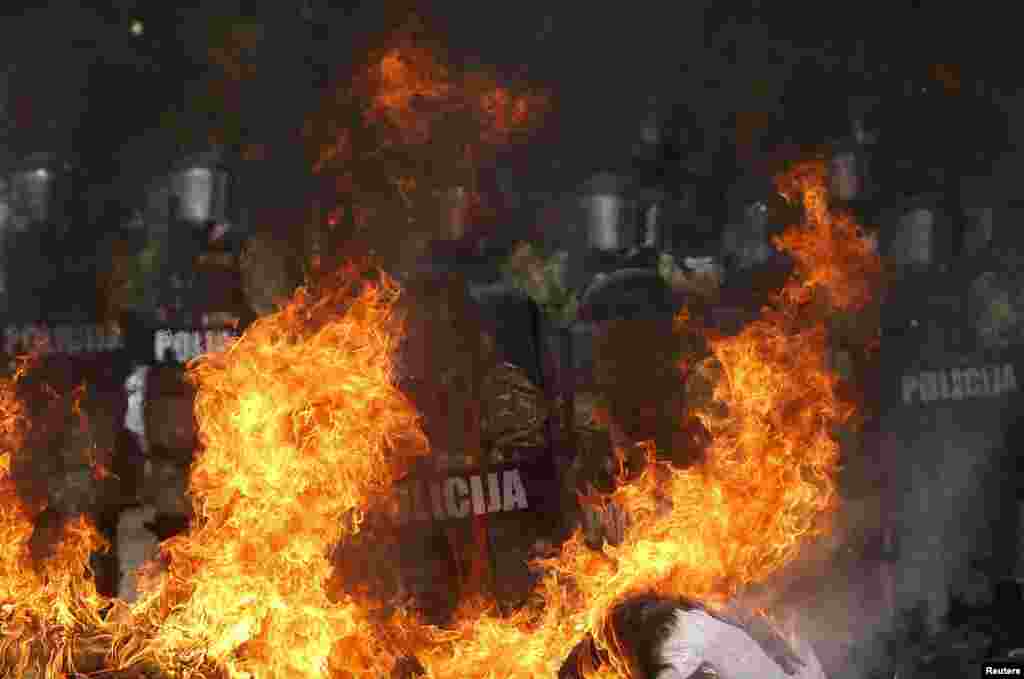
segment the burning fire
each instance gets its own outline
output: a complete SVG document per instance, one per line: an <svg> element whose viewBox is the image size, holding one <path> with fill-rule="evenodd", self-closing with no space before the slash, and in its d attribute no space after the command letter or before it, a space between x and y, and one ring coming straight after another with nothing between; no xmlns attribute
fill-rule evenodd
<svg viewBox="0 0 1024 679"><path fill-rule="evenodd" d="M12 459L24 453L29 422L15 389L22 373L0 382L0 503L3 537L0 547L0 666L27 677L31 658L45 658L47 678L56 679L72 673L82 642L107 643L107 664L117 669L152 660L170 676L219 675L257 679L385 676L404 655L415 655L431 677L500 677L520 679L555 675L565 657L586 632L607 648L605 616L621 598L642 590L695 597L716 606L752 583L762 582L793 560L806 540L827 531L838 502L835 479L839 452L832 430L853 414L837 394L837 378L826 369L826 315L866 303L872 291L863 281L878 268L877 257L852 222L827 210L822 170L803 165L779 182L806 205L806 224L792 228L777 241L798 262L797 274L762 317L734 337L710 336L715 380L714 402L697 413L713 437L702 465L684 470L656 460L649 444L645 471L600 501L606 512L622 507L630 519L622 543L593 552L577 532L557 557L540 562L548 569L530 606L503 618L481 600L465 601L452 629L426 626L404 610L390 611L361 592L331 593L331 547L358 533L368 511L390 511L391 485L427 447L414 407L395 386L392 359L401 331L397 286L384 274L372 281L367 268L351 265L315 290L301 290L282 311L259 320L228 351L203 358L189 369L199 388L196 408L203 448L192 469L190 489L195 517L189 533L163 543L161 561L146 570L152 589L131 609L98 596L88 573L88 557L102 542L85 519L69 521L57 550L44 564L33 564L27 547L42 509L23 502L11 477ZM624 667L601 669L602 676L624 676Z"/></svg>
<svg viewBox="0 0 1024 679"><path fill-rule="evenodd" d="M415 144L427 142L438 127L462 115L469 114L480 129L481 140L487 144L498 145L508 143L516 133L531 129L548 107L548 99L545 95L530 91L515 91L510 87L498 84L494 77L479 71L460 72L446 66L435 51L404 39L401 44L386 51L370 66L363 87L368 90L369 105L364 114L369 122L384 122L397 131L402 142Z"/></svg>
<svg viewBox="0 0 1024 679"><path fill-rule="evenodd" d="M422 144L434 139L441 128L454 123L464 126L464 131L473 130L473 140L495 145L508 143L516 133L530 129L548 109L549 98L541 93L500 84L495 77L480 71L464 71L448 67L437 49L421 45L409 37L396 39L393 46L380 52L357 81L355 88L358 97L367 101L362 114L366 122L385 125L403 144ZM333 118L327 125L336 142L324 148L317 167L321 169L334 158L349 159L350 145L349 130L339 129Z"/></svg>
<svg viewBox="0 0 1024 679"><path fill-rule="evenodd" d="M183 657L213 661L234 677L322 677L328 675L332 650L343 649L347 671L389 659L394 651L374 637L368 609L351 598L331 602L326 584L331 575L330 550L344 535L355 533L375 501L390 494L390 485L427 446L413 406L394 385L391 362L400 328L394 311L399 289L384 275L376 284L365 280L355 265L338 274L322 295L301 290L286 309L258 321L225 353L212 355L190 368L199 386L196 409L204 450L192 468L190 488L196 517L190 533L161 545L169 568L159 590L152 592L135 615L144 617L155 631L149 646L166 669L181 665ZM349 640L357 636L363 644L356 654Z"/></svg>
<svg viewBox="0 0 1024 679"><path fill-rule="evenodd" d="M190 367L199 388L196 409L204 449L192 469L190 489L195 517L189 534L163 543L159 562L146 565L143 581L152 587L134 607L98 596L87 565L90 554L105 545L84 516L65 522L55 551L41 563L33 562L29 544L44 522L45 504L26 502L11 473L18 459L34 452L27 442L34 423L17 389L28 367L0 383L0 492L3 540L0 544L0 666L5 676L66 677L73 673L147 666L171 676L293 677L362 676L393 665L400 648L369 600L350 594L329 596L330 550L343 537L358 532L367 511L375 510L412 459L427 449L414 407L394 385L392 359L402 326L395 309L399 288L383 274L375 282L366 267L353 265L324 281L321 291L300 291L284 310L259 320L225 353L209 355ZM79 390L70 393L78 405Z"/></svg>
<svg viewBox="0 0 1024 679"><path fill-rule="evenodd" d="M840 452L832 429L850 418L854 410L837 396L838 379L826 369L827 336L824 321L831 309L807 303L823 292L836 310L862 304L869 292L859 275L879 269L877 257L849 220L825 210L824 168L803 165L781 182L795 186L806 205L806 224L790 228L778 244L792 253L798 264L797 274L778 297L776 305L734 337L710 337L719 376L714 403L698 414L713 437L703 465L683 471L654 459L652 446L647 445L648 466L637 480L621 485L605 503L608 512L613 504L625 509L630 521L623 542L597 553L587 548L579 532L569 540L557 558L542 562L550 571L536 592L540 605L503 619L474 609L464 614L454 631L434 635L435 647L421 649L419 655L431 677L506 677L510 679L554 675L576 642L588 631L607 649L614 643L605 636L605 617L616 602L632 593L652 589L668 595L684 595L719 605L748 585L761 582L794 560L805 540L827 531L838 502L835 479ZM625 667L601 669L603 676L626 676Z"/></svg>
<svg viewBox="0 0 1024 679"><path fill-rule="evenodd" d="M388 47L371 54L352 79L346 79L325 98L322 109L307 120L303 133L308 141L312 170L333 184L335 204L344 204L360 248L374 252L392 273L409 271L426 246L426 240L442 233L454 241L467 237L464 224L482 227L493 218L487 188L480 185L479 168L486 167L499 149L527 138L550 109L548 94L480 68L453 66L439 46L420 39L416 24L399 29L387 42ZM372 215L370 229L361 216ZM390 189L378 180L386 176Z"/></svg>
<svg viewBox="0 0 1024 679"><path fill-rule="evenodd" d="M802 275L801 282L786 286L784 292L790 304L799 305L808 302L813 294L827 293L832 306L838 309L857 311L869 304L876 295L876 289L881 270L880 258L875 254L875 245L862 229L849 215L829 211L825 166L821 163L806 161L776 180L778 191L789 200L801 200L807 217L804 228L789 228L775 243L796 260Z"/></svg>
<svg viewBox="0 0 1024 679"><path fill-rule="evenodd" d="M437 107L446 103L452 91L452 86L448 81L448 70L436 60L430 51L407 46L402 49L394 48L383 55L377 67L376 91L372 97L368 115L371 120L385 120L398 129L407 133L406 140L425 140L429 133L429 118L424 115L428 106Z"/></svg>
<svg viewBox="0 0 1024 679"><path fill-rule="evenodd" d="M22 358L14 376L0 378L0 634L0 670L7 676L63 677L76 666L75 639L97 629L103 622L100 612L107 603L97 592L89 566L91 553L108 546L85 517L47 519L48 525L42 525L47 503L45 498L25 497L14 478L15 466L32 464L27 456L51 453L46 448L27 445L33 422L18 391L19 383L38 362L39 353ZM30 544L40 528L57 531L55 546L40 558L34 559ZM72 412L79 415L78 400L82 391L75 390Z"/></svg>

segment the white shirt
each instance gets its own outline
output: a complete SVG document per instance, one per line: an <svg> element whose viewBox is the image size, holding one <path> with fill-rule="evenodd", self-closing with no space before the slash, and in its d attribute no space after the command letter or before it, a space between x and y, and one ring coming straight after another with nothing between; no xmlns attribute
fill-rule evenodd
<svg viewBox="0 0 1024 679"><path fill-rule="evenodd" d="M818 658L809 644L801 640L794 643L794 650L805 664L793 675L787 675L774 659L767 655L754 639L739 628L719 620L701 610L677 612L677 622L662 648L663 661L671 665L660 673L657 679L688 679L706 662L722 679L827 679Z"/></svg>
<svg viewBox="0 0 1024 679"><path fill-rule="evenodd" d="M146 397L146 385L150 367L143 365L135 368L125 381L124 387L128 397L128 407L125 414L124 426L137 440L143 452L148 452L148 443L146 438L144 410Z"/></svg>

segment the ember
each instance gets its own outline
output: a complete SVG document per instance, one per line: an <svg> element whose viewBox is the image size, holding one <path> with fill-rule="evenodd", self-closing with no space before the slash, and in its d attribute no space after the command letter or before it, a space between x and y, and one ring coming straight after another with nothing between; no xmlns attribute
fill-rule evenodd
<svg viewBox="0 0 1024 679"><path fill-rule="evenodd" d="M547 108L547 99L543 95L532 93L515 93L509 88L498 85L493 79L481 73L456 73L434 52L405 39L401 45L383 53L370 71L365 87L369 89L371 103L366 113L367 119L374 122L384 121L399 132L402 142L412 144L428 142L434 129L455 113L470 113L482 126L483 141L494 145L508 143L516 132L528 129ZM338 154L333 148L326 153Z"/></svg>

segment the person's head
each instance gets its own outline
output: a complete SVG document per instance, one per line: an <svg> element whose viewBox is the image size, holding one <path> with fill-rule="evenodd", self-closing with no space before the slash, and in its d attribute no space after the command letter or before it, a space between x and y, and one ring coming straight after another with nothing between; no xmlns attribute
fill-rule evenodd
<svg viewBox="0 0 1024 679"><path fill-rule="evenodd" d="M661 656L661 648L671 632L678 608L673 601L654 595L644 595L630 598L616 605L610 614L608 635L617 652L628 665L635 676L647 679L657 679L669 666Z"/></svg>
<svg viewBox="0 0 1024 679"><path fill-rule="evenodd" d="M684 676L663 656L664 645L677 626L679 612L704 609L692 600L668 598L653 594L644 594L623 600L613 608L609 620L610 627L608 635L616 647L616 652L628 664L635 679L700 679L708 675L702 667L695 673Z"/></svg>
<svg viewBox="0 0 1024 679"><path fill-rule="evenodd" d="M668 597L650 593L631 597L615 605L609 617L607 636L615 647L615 651L629 666L634 679L703 679L716 676L704 664L695 671L685 675L665 657L664 651L666 644L678 628L680 612L699 610L724 623L733 624L708 610L696 601L682 597Z"/></svg>
<svg viewBox="0 0 1024 679"><path fill-rule="evenodd" d="M613 653L627 666L632 679L703 679L715 676L704 664L694 672L684 674L664 657L663 650L670 637L677 630L679 612L705 610L699 603L685 598L671 598L649 593L630 597L615 605L608 617L604 636ZM589 635L572 651L559 672L559 679L581 679L609 661L608 656Z"/></svg>

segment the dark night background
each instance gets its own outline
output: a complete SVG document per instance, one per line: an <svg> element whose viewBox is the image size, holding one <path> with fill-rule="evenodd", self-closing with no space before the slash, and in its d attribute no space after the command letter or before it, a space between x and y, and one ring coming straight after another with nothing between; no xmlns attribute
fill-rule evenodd
<svg viewBox="0 0 1024 679"><path fill-rule="evenodd" d="M1015 69L1002 51L1014 38L994 14L926 3L852 3L799 7L789 3L697 2L669 9L660 3L586 4L434 2L423 12L426 20L458 57L477 60L551 88L559 109L537 163L553 160L584 166L626 154L652 96L682 131L678 149L694 173L725 179L736 173L736 157L783 142L816 143L846 131L848 98L853 94L877 101L873 114L890 121L888 153L929 157L937 165L985 162L975 155L1008 147L1003 113L1016 89ZM303 103L311 102L316 86L336 77L377 37L403 20L411 7L397 3L333 3L311 1L268 5L217 1L176 6L158 2L54 3L20 13L6 4L3 26L8 149L59 144L75 151L93 185L116 179L118 142L149 131L193 94L188 85L207 68L206 51L220 27L250 15L265 27L257 61L260 83L238 101L262 109L259 124L284 139L302 124ZM133 19L143 21L145 33L134 37L129 28Z"/></svg>

